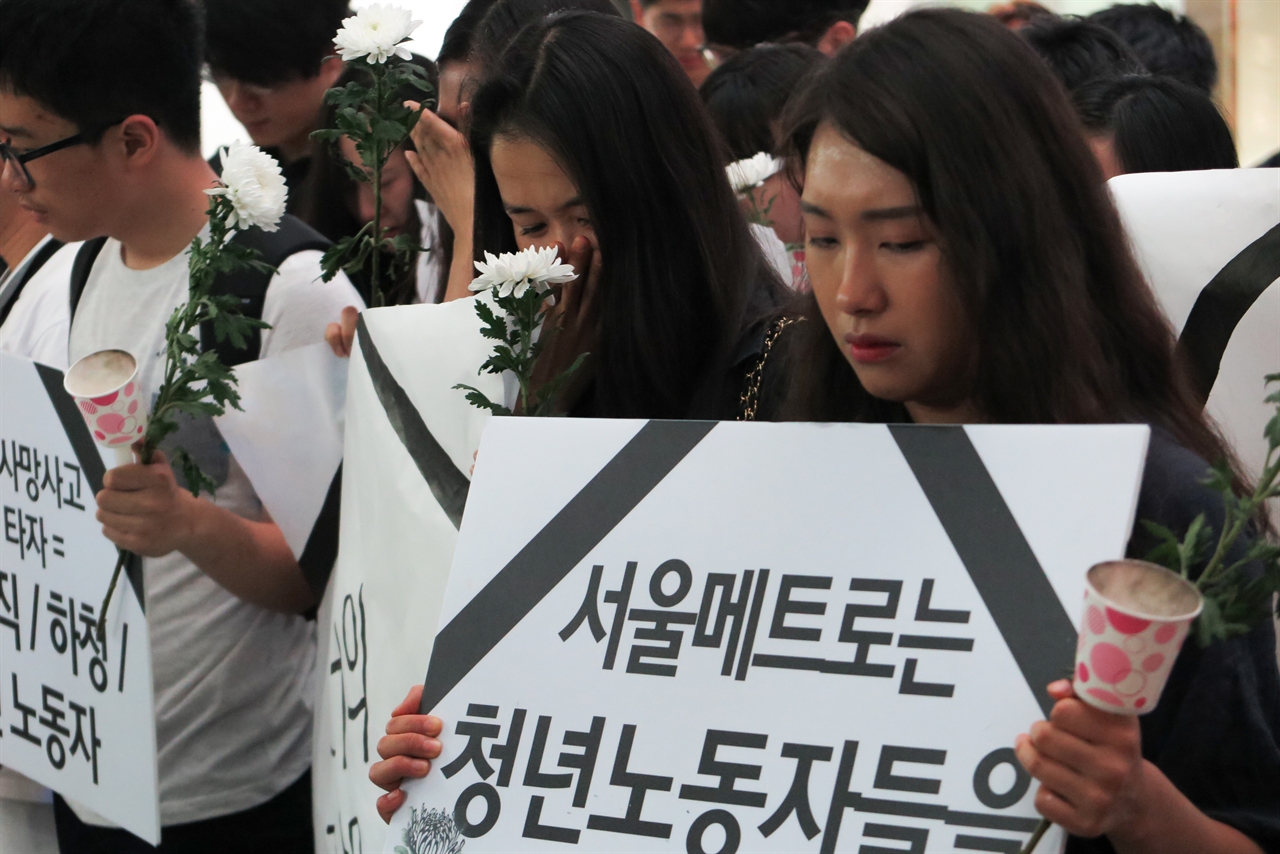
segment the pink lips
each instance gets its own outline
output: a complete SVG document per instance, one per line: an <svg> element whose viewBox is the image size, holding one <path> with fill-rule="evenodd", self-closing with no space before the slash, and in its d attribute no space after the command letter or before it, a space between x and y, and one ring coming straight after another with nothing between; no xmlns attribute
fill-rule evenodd
<svg viewBox="0 0 1280 854"><path fill-rule="evenodd" d="M847 335L845 339L850 348L851 357L856 362L864 364L872 364L882 362L892 357L900 350L901 346L897 341L870 334L859 335Z"/></svg>

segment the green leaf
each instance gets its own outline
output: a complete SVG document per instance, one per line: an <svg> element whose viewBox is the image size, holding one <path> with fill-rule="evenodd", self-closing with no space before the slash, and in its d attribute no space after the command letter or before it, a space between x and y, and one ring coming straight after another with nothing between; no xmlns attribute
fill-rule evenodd
<svg viewBox="0 0 1280 854"><path fill-rule="evenodd" d="M476 388L465 384L456 384L453 388L457 390L464 390L468 392L464 398L477 408L486 409L497 415L512 415L511 411L504 406L494 402Z"/></svg>

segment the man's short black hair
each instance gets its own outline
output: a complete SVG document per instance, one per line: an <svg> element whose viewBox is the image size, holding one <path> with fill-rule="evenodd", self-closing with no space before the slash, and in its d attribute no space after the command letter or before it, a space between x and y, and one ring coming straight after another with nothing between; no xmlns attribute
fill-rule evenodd
<svg viewBox="0 0 1280 854"><path fill-rule="evenodd" d="M1087 20L1111 30L1131 46L1151 73L1173 77L1210 95L1217 81L1218 69L1212 43L1206 33L1193 21L1154 4L1124 4L1110 7L1090 15Z"/></svg>
<svg viewBox="0 0 1280 854"><path fill-rule="evenodd" d="M1073 91L1086 82L1098 78L1143 73L1145 68L1135 52L1116 34L1098 25L1076 17L1055 17L1038 18L1017 31L1046 62L1068 91Z"/></svg>
<svg viewBox="0 0 1280 854"><path fill-rule="evenodd" d="M766 42L801 42L814 46L833 24L844 20L856 27L870 0L703 0L703 26L707 44L744 49Z"/></svg>
<svg viewBox="0 0 1280 854"><path fill-rule="evenodd" d="M200 97L203 35L201 9L194 0L0 0L0 84L17 94L34 99L60 117L76 125L92 144L99 141L105 128L134 114L148 115L176 145L190 152L198 151L200 140Z"/></svg>
<svg viewBox="0 0 1280 854"><path fill-rule="evenodd" d="M240 81L265 86L314 77L319 73L322 61L334 51L333 40L344 19L349 15L348 0L205 0L206 16L206 55L211 71Z"/></svg>

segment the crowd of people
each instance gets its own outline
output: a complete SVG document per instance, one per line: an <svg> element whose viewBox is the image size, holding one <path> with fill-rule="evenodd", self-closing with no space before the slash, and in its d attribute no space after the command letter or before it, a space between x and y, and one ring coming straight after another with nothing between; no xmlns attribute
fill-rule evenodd
<svg viewBox="0 0 1280 854"><path fill-rule="evenodd" d="M435 84L428 110L382 172L382 225L421 240L416 262L389 293L391 304L435 303L468 297L477 257L551 245L576 269L550 316L560 328L538 366L546 377L591 354L556 402L568 416L973 424L1149 423L1153 431L1137 514L1181 533L1200 512L1221 519L1221 498L1200 482L1209 462L1235 457L1190 387L1170 326L1134 258L1105 181L1122 173L1239 168L1231 131L1212 97L1218 73L1211 42L1193 22L1153 5L1118 5L1085 18L1063 17L1022 1L984 13L928 8L860 33L865 0L630 0L630 20L611 0L470 0L449 29L436 59L414 58ZM106 347L136 353L148 394L162 379L165 320L187 296L187 248L207 227L207 195L222 165L200 155L200 83L210 77L249 136L283 164L292 226L272 237L278 268L245 309L270 324L240 362L323 341L345 356L372 285L358 273L321 282L321 249L373 220L374 194L347 167L365 168L350 140L322 145L310 135L333 121L323 93L364 73L339 58L332 37L350 11L346 0L0 0L0 258L0 350L61 367ZM162 840L159 850L58 795L51 814L61 852L313 851L310 780L315 596L284 539L209 419L191 419L164 447L184 446L218 482L216 497L192 497L164 458L110 470L96 502L106 538L143 557L154 678ZM1017 758L1040 783L1035 808L1070 833L1069 853L1280 852L1280 691L1273 624L1263 620L1248 634L1204 648L1185 646L1158 710L1139 718L1107 714L1076 700L1067 681L1046 686L1057 706L1016 741ZM440 719L418 713L419 685L392 715L370 771L384 819L403 803L402 780L427 775L447 736ZM39 829L48 820L36 786L0 769L0 818ZM725 167L764 152L779 164L757 187L735 191ZM1128 551L1139 558L1154 544L1138 529ZM1252 536L1275 535L1261 517Z"/></svg>

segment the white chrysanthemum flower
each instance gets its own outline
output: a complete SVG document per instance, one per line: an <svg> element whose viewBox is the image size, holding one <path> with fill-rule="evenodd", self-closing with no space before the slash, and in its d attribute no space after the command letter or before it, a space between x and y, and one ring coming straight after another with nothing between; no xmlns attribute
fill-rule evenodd
<svg viewBox="0 0 1280 854"><path fill-rule="evenodd" d="M288 190L279 164L273 157L252 144L244 144L237 140L229 146L222 148L220 153L222 168L220 187L204 191L210 196L227 196L234 207L227 223L230 228L246 228L257 226L268 232L276 231L280 220L285 212Z"/></svg>
<svg viewBox="0 0 1280 854"><path fill-rule="evenodd" d="M729 180L735 192L741 193L759 186L766 180L781 170L784 165L784 161L773 157L766 152L759 152L752 157L729 164L726 169Z"/></svg>
<svg viewBox="0 0 1280 854"><path fill-rule="evenodd" d="M561 263L554 246L540 248L530 247L516 253L505 253L497 257L486 251L485 262L475 262L475 266L481 274L473 280L469 287L474 292L493 290L497 296L504 297L513 295L519 299L532 286L539 294L547 292L552 284L560 284L572 281L577 277L572 265Z"/></svg>
<svg viewBox="0 0 1280 854"><path fill-rule="evenodd" d="M337 32L334 42L343 60L350 61L367 57L367 62L371 64L383 64L393 55L406 60L411 59L412 55L407 46L403 44L422 21L413 20L410 11L397 6L376 3L358 10L356 14L345 19L342 26Z"/></svg>

